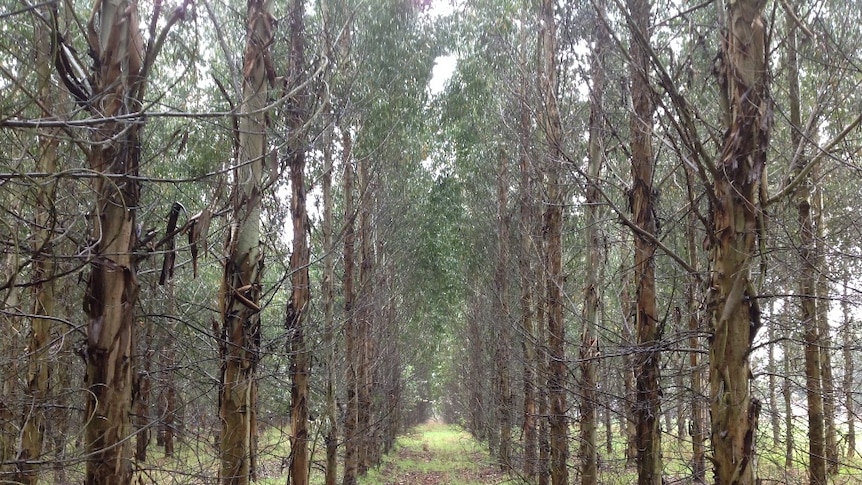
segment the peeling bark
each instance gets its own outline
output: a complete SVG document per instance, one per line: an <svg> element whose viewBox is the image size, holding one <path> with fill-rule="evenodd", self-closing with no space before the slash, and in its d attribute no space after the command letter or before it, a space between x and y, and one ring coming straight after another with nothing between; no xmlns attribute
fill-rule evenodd
<svg viewBox="0 0 862 485"><path fill-rule="evenodd" d="M765 187L760 186L764 175L771 120L771 103L768 91L768 82L765 19L761 16L765 1L758 0L727 1L727 31L723 38L716 74L727 111L725 118L726 128L721 152L717 161L710 197L711 218L707 241L711 262L706 303L710 321L709 355L710 381L711 441L716 482L722 484L754 485L756 481L755 466L755 435L761 404L749 394L751 375L749 357L755 335L760 326L760 310L750 275L752 263L763 228L761 222Z"/></svg>

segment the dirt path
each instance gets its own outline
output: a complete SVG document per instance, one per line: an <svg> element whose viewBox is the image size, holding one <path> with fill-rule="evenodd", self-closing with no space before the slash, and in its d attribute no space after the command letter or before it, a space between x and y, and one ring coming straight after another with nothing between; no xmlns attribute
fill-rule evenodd
<svg viewBox="0 0 862 485"><path fill-rule="evenodd" d="M459 428L437 423L429 423L416 428L412 433L399 439L396 451L386 457L380 469L361 481L362 484L406 485L413 484L436 485L480 485L501 484L507 482L507 477L491 465L487 452L466 433Z"/></svg>

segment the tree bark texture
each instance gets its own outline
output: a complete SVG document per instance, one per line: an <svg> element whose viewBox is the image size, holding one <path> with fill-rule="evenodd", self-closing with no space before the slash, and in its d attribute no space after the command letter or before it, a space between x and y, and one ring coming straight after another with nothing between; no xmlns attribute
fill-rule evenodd
<svg viewBox="0 0 862 485"><path fill-rule="evenodd" d="M324 317L324 350L326 354L326 381L325 385L326 403L326 433L324 439L326 451L325 485L335 485L337 480L338 419L337 414L335 373L337 364L337 355L335 333L334 310L334 247L332 235L333 227L333 206L332 185L333 163L332 148L333 134L330 128L326 133L326 140L324 144L324 170L322 184L323 208L323 276L321 284L321 294ZM331 113L331 107L326 109Z"/></svg>
<svg viewBox="0 0 862 485"><path fill-rule="evenodd" d="M55 220L53 216L53 202L56 182L41 185L36 195L35 222L36 229L33 245L31 288L34 303L30 320L30 332L28 346L28 364L26 402L18 447L16 481L23 484L35 485L39 478L45 430L46 408L51 379L49 344L55 300L54 281L53 245ZM53 116L52 109L54 105L55 89L51 81L51 67L53 60L51 33L46 25L38 24L36 43L38 92L43 117ZM36 171L53 174L57 168L59 138L55 130L48 129L39 133L39 148ZM53 13L48 11L46 17L50 17Z"/></svg>
<svg viewBox="0 0 862 485"><path fill-rule="evenodd" d="M691 461L692 477L695 483L705 483L706 475L705 452L706 435L705 422L705 411L704 378L699 351L702 347L701 339L697 336L702 332L701 323L702 314L700 309L701 301L699 288L701 284L696 274L692 274L689 279L686 296L689 322L688 329L690 333L689 344L692 350L689 354L689 358L691 389L691 415L689 429L692 445L692 457ZM695 210L689 210L686 235L688 259L693 270L697 271L699 264L699 254L697 242L697 236L698 216ZM696 204L695 187L695 175L693 169L686 168L686 183L689 201Z"/></svg>
<svg viewBox="0 0 862 485"><path fill-rule="evenodd" d="M562 233L563 213L563 198L561 178L562 150L562 135L561 122L557 104L556 24L553 0L543 0L541 8L539 38L542 66L540 77L540 88L544 104L542 116L548 149L545 168L546 174L547 206L544 217L544 232L547 243L546 262L547 286L548 378L550 461L550 477L552 485L565 485L568 481L568 463L569 448L567 410L567 374L565 348L565 324L563 316Z"/></svg>
<svg viewBox="0 0 862 485"><path fill-rule="evenodd" d="M534 184L529 153L530 147L530 114L526 99L527 92L526 77L523 75L520 86L521 102L519 108L519 132L520 144L519 167L519 239L518 266L521 279L520 310L521 343L522 347L523 417L522 431L523 435L523 462L522 473L524 477L531 481L535 478L537 463L537 421L536 380L537 375L536 340L533 290L534 286L534 274L532 261L536 258L535 242L533 235L535 224L533 215L534 211L532 201ZM522 58L522 65L526 67L526 61Z"/></svg>
<svg viewBox="0 0 862 485"><path fill-rule="evenodd" d="M855 344L853 322L851 315L849 290L850 278L849 271L845 268L842 275L843 293L841 303L843 318L842 328L844 369L843 388L847 420L847 458L852 459L858 455L856 448L856 431L855 422L857 418L855 412L854 379L855 368L852 350Z"/></svg>
<svg viewBox="0 0 862 485"><path fill-rule="evenodd" d="M632 187L630 197L633 220L638 229L634 231L635 251L634 263L637 307L635 322L638 351L634 359L636 396L635 406L638 480L639 485L659 485L662 480L662 467L660 425L659 421L661 397L659 382L661 329L656 306L655 264L655 246L653 237L657 236L655 199L656 195L653 188L654 160L652 145L652 128L653 106L649 81L650 63L649 59L650 17L650 0L627 0L632 38L630 49L631 57L631 92L633 111L630 118L631 134L631 157Z"/></svg>
<svg viewBox="0 0 862 485"><path fill-rule="evenodd" d="M820 338L817 322L817 310L816 291L817 273L815 231L811 203L812 180L807 175L805 180L799 185L794 195L798 218L799 236L798 260L799 266L800 321L803 332L808 422L809 452L809 477L811 484L826 485L825 439L821 374ZM795 177L800 177L808 162L801 150L802 136L799 70L796 35L796 25L788 9L785 18L789 22L786 43L788 95L793 153L797 154L792 171Z"/></svg>
<svg viewBox="0 0 862 485"><path fill-rule="evenodd" d="M587 249L586 279L584 289L583 324L579 356L581 364L580 386L581 400L580 404L581 480L582 485L595 485L598 480L597 423L597 370L599 353L598 330L600 326L601 276L605 263L604 258L601 225L601 200L599 190L600 176L604 155L604 141L605 124L603 106L603 97L605 86L605 50L611 44L604 23L606 12L605 2L601 0L595 3L596 15L593 51L591 55L590 73L591 81L587 179L585 234Z"/></svg>
<svg viewBox="0 0 862 485"><path fill-rule="evenodd" d="M344 464L343 485L356 485L358 468L358 451L360 432L358 425L358 395L357 388L359 384L358 365L359 340L356 315L354 310L355 224L354 183L354 167L352 157L352 137L348 127L342 127L342 146L344 217L344 234L343 263L344 269L343 290L345 321L345 349L344 354L345 366L346 410L344 421Z"/></svg>
<svg viewBox="0 0 862 485"><path fill-rule="evenodd" d="M260 334L260 302L263 261L260 245L262 170L267 149L265 132L266 126L265 107L269 80L273 76L269 51L275 26L271 0L249 0L247 4L247 37L243 64L242 101L238 128L240 162L233 175L232 218L221 292L221 309L222 317L221 342L220 418L222 422L220 480L223 485L244 485L254 478L257 392L255 374L259 358Z"/></svg>
<svg viewBox="0 0 862 485"><path fill-rule="evenodd" d="M141 154L140 138L141 126L137 121L112 120L101 124L93 135L94 142L89 155L90 167L94 172L121 176L110 180L103 178L94 179L95 207L91 215L93 254L83 306L87 319L86 374L87 396L85 414L86 423L84 441L87 452L86 484L122 484L131 481L131 422L134 340L133 315L138 293L135 263L131 252L136 245L135 220L139 197L138 171ZM139 20L136 0L100 3L97 13L91 20L98 37L91 40L90 48L97 59L93 85L94 115L108 118L139 111L143 42L138 28Z"/></svg>
<svg viewBox="0 0 862 485"><path fill-rule="evenodd" d="M706 304L710 319L709 377L710 381L711 441L716 482L720 484L754 485L755 481L755 435L760 409L760 403L750 395L751 372L749 358L753 340L760 325L760 310L749 274L762 228L761 217L762 188L771 120L771 105L768 89L766 30L762 0L735 0L726 3L726 31L722 39L720 55L715 67L720 89L727 111L725 116L726 130L721 151L714 169L712 189L710 194L711 216L707 242L711 263Z"/></svg>
<svg viewBox="0 0 862 485"><path fill-rule="evenodd" d="M288 101L289 153L289 163L291 194L290 202L293 238L290 265L292 291L286 312L286 324L291 365L291 447L290 476L292 485L307 485L309 476L308 431L309 405L309 375L311 364L311 354L307 346L305 334L305 318L310 299L309 264L310 252L307 239L309 229L306 202L305 174L307 137L306 133L308 88L299 88L305 80L304 0L291 0L289 16L290 42L289 76L287 90L292 91L299 89Z"/></svg>
<svg viewBox="0 0 862 485"><path fill-rule="evenodd" d="M511 437L512 405L513 399L510 378L511 344L508 301L509 295L507 268L509 263L509 243L508 192L509 188L508 173L508 160L505 153L500 152L497 175L497 223L498 237L497 258L494 281L496 301L494 319L497 330L494 334L494 361L496 372L496 383L497 421L499 432L499 445L497 457L498 464L503 471L511 470L512 462L511 455L512 443Z"/></svg>

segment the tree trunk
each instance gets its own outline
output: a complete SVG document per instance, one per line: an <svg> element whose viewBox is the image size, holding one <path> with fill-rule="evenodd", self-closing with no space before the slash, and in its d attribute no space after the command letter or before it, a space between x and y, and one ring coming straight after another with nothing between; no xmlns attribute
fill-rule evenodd
<svg viewBox="0 0 862 485"><path fill-rule="evenodd" d="M537 264L534 270L537 300L535 307L536 311L537 333L536 340L539 344L536 349L537 401L537 408L539 417L537 439L538 452L537 471L537 485L548 485L550 477L550 453L549 408L547 378L549 370L548 353L546 344L548 331L545 324L547 299L545 268L547 250L545 246L544 238L537 240L538 259L541 263ZM533 219L535 223L535 234L541 234L543 222L538 207L534 205ZM539 172L539 187L543 184L543 174Z"/></svg>
<svg viewBox="0 0 862 485"><path fill-rule="evenodd" d="M842 277L843 293L841 303L843 318L842 326L844 367L843 389L847 419L847 460L857 457L855 424L856 416L855 412L854 381L854 368L853 349L856 344L854 336L853 321L851 317L849 286L850 274L845 266Z"/></svg>
<svg viewBox="0 0 862 485"><path fill-rule="evenodd" d="M650 14L651 6L649 0L628 0L627 4L631 18L631 96L634 109L630 118L631 134L631 168L633 183L630 197L633 220L638 229L634 232L635 248L634 264L637 306L635 322L638 350L634 359L636 396L635 404L638 481L640 485L659 485L662 480L661 441L659 420L661 396L659 381L661 328L656 305L655 268L655 246L653 237L657 236L654 201L656 196L653 187L654 162L651 138L653 110L649 80L650 64L648 54L650 31Z"/></svg>
<svg viewBox="0 0 862 485"><path fill-rule="evenodd" d="M794 465L794 452L795 444L793 434L793 415L792 402L791 373L790 358L792 350L790 339L785 339L783 347L783 377L782 392L784 404L784 419L785 439L785 457L784 468L788 470L792 469Z"/></svg>
<svg viewBox="0 0 862 485"><path fill-rule="evenodd" d="M28 347L28 366L26 400L23 425L21 429L17 455L18 467L15 481L23 484L34 485L38 482L43 449L47 399L51 380L49 342L52 324L50 318L54 313L55 295L54 291L53 232L56 221L53 216L53 201L56 182L40 185L36 196L35 223L33 246L31 289L34 301L32 313ZM38 22L36 44L38 90L43 117L54 116L53 110L55 93L51 80L51 69L53 58L50 28ZM39 153L35 171L51 174L57 169L59 139L55 130L45 130L39 134ZM46 18L53 13L47 12Z"/></svg>
<svg viewBox="0 0 862 485"><path fill-rule="evenodd" d="M702 331L701 325L700 294L698 290L700 280L694 273L690 277L687 289L687 306L689 317L688 329L690 333L689 343L691 348L689 355L689 359L691 382L691 417L689 431L692 442L692 455L691 464L693 482L698 483L705 483L706 478L705 449L706 440L703 379L704 379L699 352L702 347L699 335ZM698 215L695 210L689 210L686 235L688 260L693 270L698 271L700 257L697 242ZM694 173L693 169L686 167L686 184L689 203L696 204Z"/></svg>
<svg viewBox="0 0 862 485"><path fill-rule="evenodd" d="M497 177L497 223L498 235L497 260L494 280L496 301L494 318L496 327L494 347L495 351L494 362L496 373L497 422L499 431L499 444L497 459L500 469L508 472L511 468L511 439L512 401L509 364L511 359L509 350L511 343L509 328L508 285L507 267L509 263L508 236L508 192L509 188L508 173L508 159L502 151L499 158Z"/></svg>
<svg viewBox="0 0 862 485"><path fill-rule="evenodd" d="M547 242L547 278L548 358L549 362L548 385L550 449L550 476L553 485L565 485L568 481L568 461L569 449L567 409L567 381L565 327L563 312L562 235L563 213L562 208L564 201L561 178L562 150L562 129L557 104L556 25L553 0L542 0L539 39L542 61L542 71L540 75L540 87L544 103L542 116L548 147L546 163L547 208L545 212L545 235Z"/></svg>
<svg viewBox="0 0 862 485"><path fill-rule="evenodd" d="M357 371L358 379L357 393L358 405L357 425L359 430L358 449L358 474L365 475L370 466L370 458L374 444L374 424L372 420L374 413L372 397L372 376L371 355L373 351L372 332L372 320L374 316L373 287L372 275L375 266L372 229L372 187L369 170L370 159L362 156L357 162L360 199L359 206L359 232L360 254L359 291L358 300L360 304L357 309L358 361Z"/></svg>
<svg viewBox="0 0 862 485"><path fill-rule="evenodd" d="M165 407L163 419L163 443L165 457L173 457L175 450L175 424L177 408L176 400L177 396L176 384L177 376L175 372L177 343L176 335L177 325L177 318L175 283L174 277L169 277L166 282L167 300L167 313L172 322L166 327L170 329L166 341L162 368L163 374L166 378L165 389Z"/></svg>
<svg viewBox="0 0 862 485"><path fill-rule="evenodd" d="M91 216L92 240L96 241L83 306L87 316L86 381L87 390L84 441L87 453L86 484L128 484L131 479L131 424L134 334L133 316L138 292L135 263L132 252L136 245L135 226L139 195L138 171L141 154L140 138L141 128L138 120L110 120L98 126L89 155L90 168L96 173L115 174L119 178L94 178L94 192L97 198L95 210ZM90 26L98 35L91 48L97 61L94 76L94 115L107 119L140 111L140 77L143 51L136 0L122 0L115 2L99 2L98 15L91 20L99 24Z"/></svg>
<svg viewBox="0 0 862 485"><path fill-rule="evenodd" d="M228 256L225 263L221 292L222 329L221 342L220 418L223 424L220 445L221 466L220 479L224 485L245 485L255 476L256 419L257 393L255 376L260 342L260 302L263 261L260 245L262 167L268 150L266 142L266 117L264 111L267 95L267 81L271 74L271 61L269 54L275 21L271 14L272 0L247 0L247 40L244 58L243 101L241 105L238 130L240 159L233 175L232 214L231 229L226 247Z"/></svg>
<svg viewBox="0 0 862 485"><path fill-rule="evenodd" d="M828 475L836 475L839 470L837 435L835 421L836 414L835 395L835 388L833 379L831 354L832 342L828 320L829 306L829 285L827 277L826 247L823 204L823 187L819 187L813 195L815 218L816 288L816 319L820 342L821 372L825 436L825 455ZM819 171L816 167L812 172L812 177L816 178Z"/></svg>
<svg viewBox="0 0 862 485"><path fill-rule="evenodd" d="M624 380L624 395L623 399L624 409L622 413L623 423L621 427L625 434L626 446L625 450L626 468L636 464L638 455L637 438L637 430L635 413L637 396L635 386L634 357L628 353L622 357ZM635 346L634 322L636 311L636 303L629 292L632 285L632 275L627 271L629 264L620 263L620 272L623 276L620 304L623 315L622 328L623 344L631 349Z"/></svg>
<svg viewBox="0 0 862 485"><path fill-rule="evenodd" d="M290 475L292 485L307 485L309 472L308 438L308 409L309 375L311 364L311 355L306 343L304 322L310 299L309 275L308 218L306 207L305 166L305 150L308 142L304 126L307 121L307 106L308 88L300 88L305 80L304 0L292 0L290 4L289 21L290 39L289 77L285 91L300 90L288 100L288 126L290 137L288 145L291 194L290 200L293 240L290 262L290 269L292 290L286 311L286 325L291 363L291 446Z"/></svg>
<svg viewBox="0 0 862 485"><path fill-rule="evenodd" d="M781 427L780 414L778 410L777 383L778 370L776 365L775 354L775 341L776 343L775 325L768 325L767 328L768 353L767 360L768 385L769 389L769 406L771 418L772 435L773 443L781 443L780 432ZM769 314L771 318L775 316L774 307L774 299L770 304Z"/></svg>
<svg viewBox="0 0 862 485"><path fill-rule="evenodd" d="M771 104L768 92L766 29L762 13L765 1L757 0L737 0L727 2L726 9L728 30L724 37L716 71L724 104L728 109L725 115L726 129L722 149L713 173L714 179L710 196L711 217L707 243L711 251L711 267L706 303L710 318L709 378L710 382L711 439L716 481L721 484L753 485L755 481L755 434L760 408L760 403L749 394L751 375L749 357L756 332L760 326L760 312L755 290L750 280L750 270L761 230L762 180L765 168L769 132Z"/></svg>
<svg viewBox="0 0 862 485"><path fill-rule="evenodd" d="M147 451L151 440L150 431L150 404L151 384L150 379L153 351L150 343L153 337L152 332L152 326L146 321L143 325L144 333L138 343L144 348L139 363L143 367L137 376L137 399L135 405L135 425L136 429L135 436L136 443L135 456L135 462L144 463L147 459Z"/></svg>
<svg viewBox="0 0 862 485"><path fill-rule="evenodd" d="M323 209L322 231L323 235L323 274L321 288L321 296L324 318L324 343L326 376L325 387L326 409L326 433L324 439L326 451L325 485L335 485L337 480L338 422L337 415L335 371L337 364L334 313L334 292L333 288L334 272L333 256L335 248L332 240L333 222L333 206L332 187L333 161L332 151L334 139L332 129L326 129L323 148L324 158L324 170L322 183ZM331 107L327 105L327 113L331 116Z"/></svg>
<svg viewBox="0 0 862 485"><path fill-rule="evenodd" d="M352 138L349 127L342 127L342 145L344 218L345 224L343 258L344 271L343 290L345 321L344 337L345 341L345 366L346 410L344 424L344 466L343 485L356 485L358 468L358 451L360 432L358 425L358 397L357 388L359 384L358 369L358 349L359 339L354 304L355 227L354 186L354 173L352 157Z"/></svg>
<svg viewBox="0 0 862 485"><path fill-rule="evenodd" d="M532 261L535 257L535 249L532 230L535 225L531 200L533 193L531 162L529 155L530 143L530 118L529 107L526 102L526 77L523 76L520 87L521 103L519 109L519 126L520 146L519 169L520 178L519 185L519 193L520 243L518 259L521 288L520 302L521 306L520 324L522 335L522 373L524 410L523 421L523 439L524 457L522 474L529 482L535 478L537 461L537 405L536 398L537 362L535 341L536 337L533 310L534 300L533 296L534 274ZM522 65L526 66L526 61L522 59Z"/></svg>
<svg viewBox="0 0 862 485"><path fill-rule="evenodd" d="M800 243L798 251L799 267L799 288L801 312L800 319L803 328L809 441L809 476L811 484L826 485L825 441L821 373L820 340L817 322L816 282L817 276L815 237L815 230L811 212L811 178L807 177L796 189L795 198L800 235ZM789 10L785 13L789 28L786 39L788 84L792 148L794 153L800 154L792 170L797 178L808 163L800 151L801 139L801 106L799 92L799 72L796 43L796 28Z"/></svg>
<svg viewBox="0 0 862 485"><path fill-rule="evenodd" d="M598 480L597 428L596 405L598 401L596 368L599 354L598 330L600 326L600 315L599 308L602 297L600 276L603 272L604 261L601 225L601 202L599 190L600 176L604 155L604 127L603 97L605 86L605 48L611 44L605 26L605 3L600 1L595 4L596 18L593 49L590 68L591 77L589 134L585 225L587 249L586 280L584 289L583 328L580 345L581 377L580 387L581 395L580 411L581 437L581 483L585 485L595 485Z"/></svg>

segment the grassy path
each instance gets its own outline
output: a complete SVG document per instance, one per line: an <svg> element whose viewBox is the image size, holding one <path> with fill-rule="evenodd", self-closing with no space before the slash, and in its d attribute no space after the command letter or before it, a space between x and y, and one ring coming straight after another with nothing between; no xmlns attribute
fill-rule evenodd
<svg viewBox="0 0 862 485"><path fill-rule="evenodd" d="M505 483L507 478L491 465L487 451L460 428L444 424L430 423L416 428L409 434L398 439L395 450L385 458L379 469L370 471L367 477L360 479L360 485L404 485L413 484L436 485L484 485Z"/></svg>

